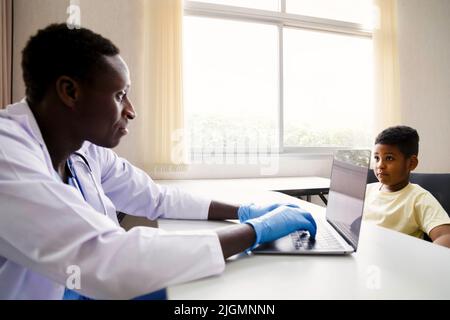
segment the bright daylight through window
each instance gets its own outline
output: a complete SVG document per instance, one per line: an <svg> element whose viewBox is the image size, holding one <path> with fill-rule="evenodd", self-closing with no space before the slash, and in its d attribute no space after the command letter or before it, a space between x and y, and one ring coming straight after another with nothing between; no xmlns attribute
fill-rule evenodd
<svg viewBox="0 0 450 320"><path fill-rule="evenodd" d="M214 150L219 153L252 152L256 150L307 152L314 149L349 147L369 147L373 108L372 41L372 0L203 0L185 2L183 55L184 53L184 106L191 151L202 153L205 149Z"/></svg>

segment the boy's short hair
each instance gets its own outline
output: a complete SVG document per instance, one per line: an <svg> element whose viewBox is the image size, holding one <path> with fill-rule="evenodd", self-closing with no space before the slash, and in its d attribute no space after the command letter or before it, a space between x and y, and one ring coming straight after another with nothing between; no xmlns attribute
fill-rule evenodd
<svg viewBox="0 0 450 320"><path fill-rule="evenodd" d="M406 126L394 126L388 128L384 130L377 136L375 140L375 144L381 144L397 146L401 153L407 158L411 157L413 155L418 155L419 149L419 136L416 130L410 127Z"/></svg>
<svg viewBox="0 0 450 320"><path fill-rule="evenodd" d="M106 66L102 56L113 56L119 54L119 49L109 40L85 28L75 29L69 29L65 23L49 25L45 28L38 31L36 35L32 36L28 41L22 52L22 65L23 77L25 84L27 101L31 104L37 104L41 102L45 95L48 89L57 78L63 75L68 76L83 82L92 78L93 72Z"/></svg>

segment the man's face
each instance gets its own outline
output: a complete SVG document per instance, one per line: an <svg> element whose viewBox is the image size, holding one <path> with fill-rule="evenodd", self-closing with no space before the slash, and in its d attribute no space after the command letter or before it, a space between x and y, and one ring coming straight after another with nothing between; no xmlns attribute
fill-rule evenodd
<svg viewBox="0 0 450 320"><path fill-rule="evenodd" d="M80 120L78 125L80 134L83 139L91 142L97 145L109 148L116 147L119 143L121 138L128 133L127 127L128 121L135 117L135 111L128 97L129 90L131 85L128 67L119 55L109 57L104 57L106 67L104 72L98 72L92 76L93 80L81 85L81 94L79 102L78 115Z"/></svg>
<svg viewBox="0 0 450 320"><path fill-rule="evenodd" d="M411 158L406 158L400 151L397 146L381 144L376 144L374 148L375 173L379 181L386 186L394 186L403 184L409 180L409 174L411 170Z"/></svg>

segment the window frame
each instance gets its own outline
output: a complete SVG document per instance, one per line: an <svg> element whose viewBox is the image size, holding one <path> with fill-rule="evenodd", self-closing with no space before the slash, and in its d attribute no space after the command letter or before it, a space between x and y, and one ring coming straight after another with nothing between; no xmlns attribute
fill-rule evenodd
<svg viewBox="0 0 450 320"><path fill-rule="evenodd" d="M278 49L279 53L278 70L279 74L278 99L278 108L277 112L279 129L278 133L279 147L277 150L279 155L290 155L294 154L311 155L328 155L333 154L336 150L353 149L353 147L284 147L284 99L283 95L284 91L283 48L283 29L287 27L292 28L333 33L366 38L373 38L373 31L369 29L364 25L352 22L339 21L325 18L313 17L288 13L286 11L286 0L280 0L280 11L271 11L226 5L209 3L189 0L184 0L184 15L213 18L268 24L276 26L278 31ZM244 152L237 152L237 154L250 154L255 152L251 150ZM192 149L190 154L197 154L200 152Z"/></svg>

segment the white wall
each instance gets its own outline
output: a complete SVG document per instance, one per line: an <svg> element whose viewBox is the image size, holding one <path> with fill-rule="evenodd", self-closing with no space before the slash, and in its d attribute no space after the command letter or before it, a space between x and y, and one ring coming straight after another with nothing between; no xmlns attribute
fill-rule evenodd
<svg viewBox="0 0 450 320"><path fill-rule="evenodd" d="M398 28L399 34L399 53L401 102L403 123L417 129L421 139L420 144L418 172L450 172L450 31L450 0L398 0L399 22Z"/></svg>
<svg viewBox="0 0 450 320"><path fill-rule="evenodd" d="M16 101L22 98L25 94L24 85L22 79L22 71L20 66L21 58L21 52L24 47L26 42L31 35L35 33L38 29L43 27L52 22L62 22L66 20L66 13L67 2L56 0L42 0L36 1L18 0L14 0L14 23L13 46L13 101Z"/></svg>
<svg viewBox="0 0 450 320"><path fill-rule="evenodd" d="M121 49L121 54L129 65L132 83L131 98L135 105L138 114L144 92L142 80L143 76L141 66L142 52L140 46L143 34L141 29L143 14L141 7L142 0L78 0L81 10L81 25L90 29L112 40ZM14 14L13 79L13 97L14 101L21 99L25 93L20 64L21 58L21 52L30 36L51 23L60 22L66 22L68 18L67 9L71 2L70 0L14 0ZM139 118L130 123L130 134L122 139L121 143L116 150L119 154L123 155L132 162L138 162L136 149L133 143L133 138L139 134Z"/></svg>

